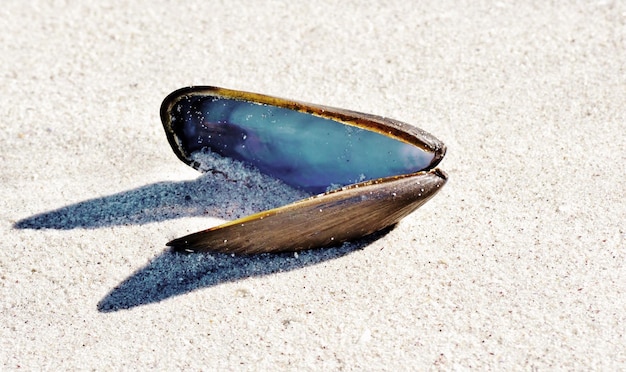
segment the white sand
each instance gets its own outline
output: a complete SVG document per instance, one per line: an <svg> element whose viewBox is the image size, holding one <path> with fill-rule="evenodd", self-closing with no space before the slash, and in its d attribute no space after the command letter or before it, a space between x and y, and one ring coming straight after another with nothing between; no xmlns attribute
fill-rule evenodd
<svg viewBox="0 0 626 372"><path fill-rule="evenodd" d="M626 200L626 6L623 2L591 1L564 7L540 1L524 4L435 2L412 5L403 0L366 6L363 2L167 2L160 1L77 3L8 0L0 11L0 49L2 102L0 220L3 241L0 251L0 366L1 370L112 369L346 370L485 369L626 369ZM441 165L451 180L436 197L384 236L333 249L247 258L205 254L177 255L166 250L166 241L244 214L264 197L199 174L179 161L170 149L158 118L161 100L175 88L199 84L223 86L388 116L420 126L448 144L448 154Z"/></svg>

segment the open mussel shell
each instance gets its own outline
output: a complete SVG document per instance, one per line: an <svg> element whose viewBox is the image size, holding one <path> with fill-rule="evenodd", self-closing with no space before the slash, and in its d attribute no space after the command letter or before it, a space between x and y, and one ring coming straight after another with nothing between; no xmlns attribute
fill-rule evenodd
<svg viewBox="0 0 626 372"><path fill-rule="evenodd" d="M170 241L168 245L183 251L207 251L244 254L292 251L335 245L365 236L393 225L434 196L446 182L447 177L443 171L435 168L445 154L445 146L429 133L399 121L341 109L309 104L258 94L213 87L189 87L170 93L161 106L161 118L170 144L178 157L193 168L206 170L199 159L206 155L230 158L245 163L291 186L317 195L288 205L258 213Z"/></svg>

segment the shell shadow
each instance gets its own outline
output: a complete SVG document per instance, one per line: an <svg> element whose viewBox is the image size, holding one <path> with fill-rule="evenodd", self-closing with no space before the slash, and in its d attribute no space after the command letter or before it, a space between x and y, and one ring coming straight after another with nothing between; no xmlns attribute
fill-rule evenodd
<svg viewBox="0 0 626 372"><path fill-rule="evenodd" d="M227 220L234 219L292 202L310 195L294 189L287 188L271 178L227 179L222 174L204 173L195 180L176 182L160 182L123 192L84 201L17 221L13 226L17 229L51 229L68 230L76 228L94 229L111 226L140 225L183 217L204 216L211 216ZM267 195L274 195L269 201Z"/></svg>
<svg viewBox="0 0 626 372"><path fill-rule="evenodd" d="M190 216L212 216L224 219L234 219L301 199L308 194L272 184L273 180L254 177L227 179L221 174L206 173L194 180L177 182L160 182L131 190L81 202L26 218L15 223L14 229L51 229L68 230L76 228L98 229L103 227L134 224L139 225ZM198 253L188 254L167 250L153 259L144 267L132 274L108 293L97 305L98 312L108 313L154 303L196 290L247 278L294 270L344 256L361 249L384 236L396 226L392 226L379 232L340 246L299 252L297 258L293 253L265 254L250 256L233 256L225 254ZM272 201L268 201L268 195L272 195Z"/></svg>
<svg viewBox="0 0 626 372"><path fill-rule="evenodd" d="M136 272L117 286L96 305L99 312L107 313L159 302L166 299L200 289L251 277L267 275L294 270L344 256L363 248L390 232L396 226L392 226L353 242L345 243L341 246L322 249L317 249L299 252L297 256L292 253L266 254L251 256L236 256L224 254L195 253L191 254L180 253L169 250L154 259L147 265Z"/></svg>

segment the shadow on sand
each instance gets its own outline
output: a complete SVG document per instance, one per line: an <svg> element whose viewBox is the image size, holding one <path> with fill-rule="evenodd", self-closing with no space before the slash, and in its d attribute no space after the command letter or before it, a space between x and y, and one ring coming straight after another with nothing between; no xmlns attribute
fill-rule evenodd
<svg viewBox="0 0 626 372"><path fill-rule="evenodd" d="M192 181L172 182L162 182L99 198L91 199L21 220L13 226L17 229L55 229L68 230L76 228L96 229L109 226L138 225L184 217L199 216L211 216L223 219L234 219L307 197L298 191L286 190L283 195L279 195L281 188L268 190L268 184L262 181L225 180L223 176L208 173ZM99 302L97 307L100 312L112 312L157 302L198 289L246 278L293 270L344 256L364 247L388 233L392 227L356 241L337 247L300 252L296 258L293 253L238 256L205 253L187 254L167 250L121 283ZM272 195L278 205L268 205L267 195Z"/></svg>
<svg viewBox="0 0 626 372"><path fill-rule="evenodd" d="M393 227L350 243L345 243L339 247L301 251L296 257L293 253L265 254L250 256L236 256L225 254L194 253L190 254L166 251L118 285L98 303L97 307L100 312L112 312L158 302L168 298L196 290L242 279L293 270L341 257L363 248L387 234Z"/></svg>

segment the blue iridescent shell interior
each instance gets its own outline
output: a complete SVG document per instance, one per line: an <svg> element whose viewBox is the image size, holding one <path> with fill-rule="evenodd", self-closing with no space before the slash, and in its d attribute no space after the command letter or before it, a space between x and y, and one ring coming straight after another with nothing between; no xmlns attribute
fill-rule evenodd
<svg viewBox="0 0 626 372"><path fill-rule="evenodd" d="M322 193L334 188L384 177L412 173L429 168L435 155L405 142L368 130L337 121L290 109L259 103L216 96L191 96L180 99L172 109L172 128L185 152L191 154L197 151L208 151L255 166L264 173L281 180L290 186L313 193Z"/></svg>

